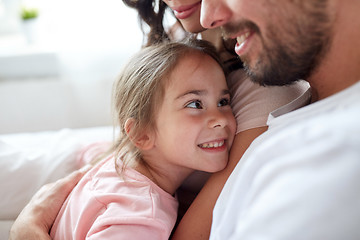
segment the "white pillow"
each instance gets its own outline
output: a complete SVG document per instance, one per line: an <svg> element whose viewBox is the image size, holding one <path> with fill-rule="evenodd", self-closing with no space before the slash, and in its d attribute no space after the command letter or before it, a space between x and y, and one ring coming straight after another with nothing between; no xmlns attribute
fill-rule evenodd
<svg viewBox="0 0 360 240"><path fill-rule="evenodd" d="M99 128L77 129L65 129L57 131L16 134L0 135L0 214L0 220L14 220L35 192L43 185L65 176L80 167L75 160L78 152L82 147L94 142L103 141L111 141L113 138L113 132L112 127L97 127Z"/></svg>

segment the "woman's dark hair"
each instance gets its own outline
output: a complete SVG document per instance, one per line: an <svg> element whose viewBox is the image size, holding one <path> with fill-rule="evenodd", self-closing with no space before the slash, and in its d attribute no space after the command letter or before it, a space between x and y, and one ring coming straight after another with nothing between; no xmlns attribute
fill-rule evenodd
<svg viewBox="0 0 360 240"><path fill-rule="evenodd" d="M165 12L167 5L161 0L123 0L124 4L138 11L139 19L143 33L145 34L144 27L144 23L148 25L150 29L149 33L147 35L147 41L145 46L148 46L162 42L170 39L168 35L164 29L163 21Z"/></svg>

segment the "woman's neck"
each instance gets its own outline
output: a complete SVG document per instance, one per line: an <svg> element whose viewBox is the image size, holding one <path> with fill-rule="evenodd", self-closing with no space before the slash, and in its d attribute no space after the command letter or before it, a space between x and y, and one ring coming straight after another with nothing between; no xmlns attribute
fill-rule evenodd
<svg viewBox="0 0 360 240"><path fill-rule="evenodd" d="M211 42L218 50L222 48L223 43L222 36L221 32L219 28L214 28L216 29L208 29L200 33L201 39Z"/></svg>
<svg viewBox="0 0 360 240"><path fill-rule="evenodd" d="M236 59L240 59L238 57L233 50L235 45L235 41L224 41L221 31L219 28L215 28L217 29L209 29L204 31L200 33L202 39L211 42L216 48L221 60L225 63L230 61L233 62L235 58Z"/></svg>

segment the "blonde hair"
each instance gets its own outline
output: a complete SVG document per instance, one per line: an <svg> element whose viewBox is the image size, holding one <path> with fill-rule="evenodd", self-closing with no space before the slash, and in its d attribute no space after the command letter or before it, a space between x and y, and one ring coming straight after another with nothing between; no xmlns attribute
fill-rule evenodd
<svg viewBox="0 0 360 240"><path fill-rule="evenodd" d="M180 42L172 42L162 43L144 48L132 57L124 67L118 79L114 84L113 89L113 103L114 119L119 127L120 133L112 148L115 153L116 166L118 170L118 165L117 161L121 159L123 163L122 171L129 162L135 160L142 161L141 151L132 143L131 139L137 139L145 129L156 130L155 123L157 109L161 106L167 81L165 81L177 64L181 58L194 52L206 54L210 56L222 66L215 49L210 43L202 40L187 39L186 41ZM130 118L135 120L127 135L125 129L125 122Z"/></svg>

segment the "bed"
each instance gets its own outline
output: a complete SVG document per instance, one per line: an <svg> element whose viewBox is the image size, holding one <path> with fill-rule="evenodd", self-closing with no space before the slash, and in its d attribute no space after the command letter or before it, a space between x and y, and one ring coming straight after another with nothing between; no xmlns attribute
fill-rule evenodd
<svg viewBox="0 0 360 240"><path fill-rule="evenodd" d="M4 239L8 239L8 232L14 220L32 196L42 185L56 180L68 174L80 166L76 161L78 151L84 146L88 144L100 141L111 141L113 138L113 128L109 126L100 127L77 129L63 129L55 131L50 131L10 134L6 134L0 135L0 203L0 240Z"/></svg>

